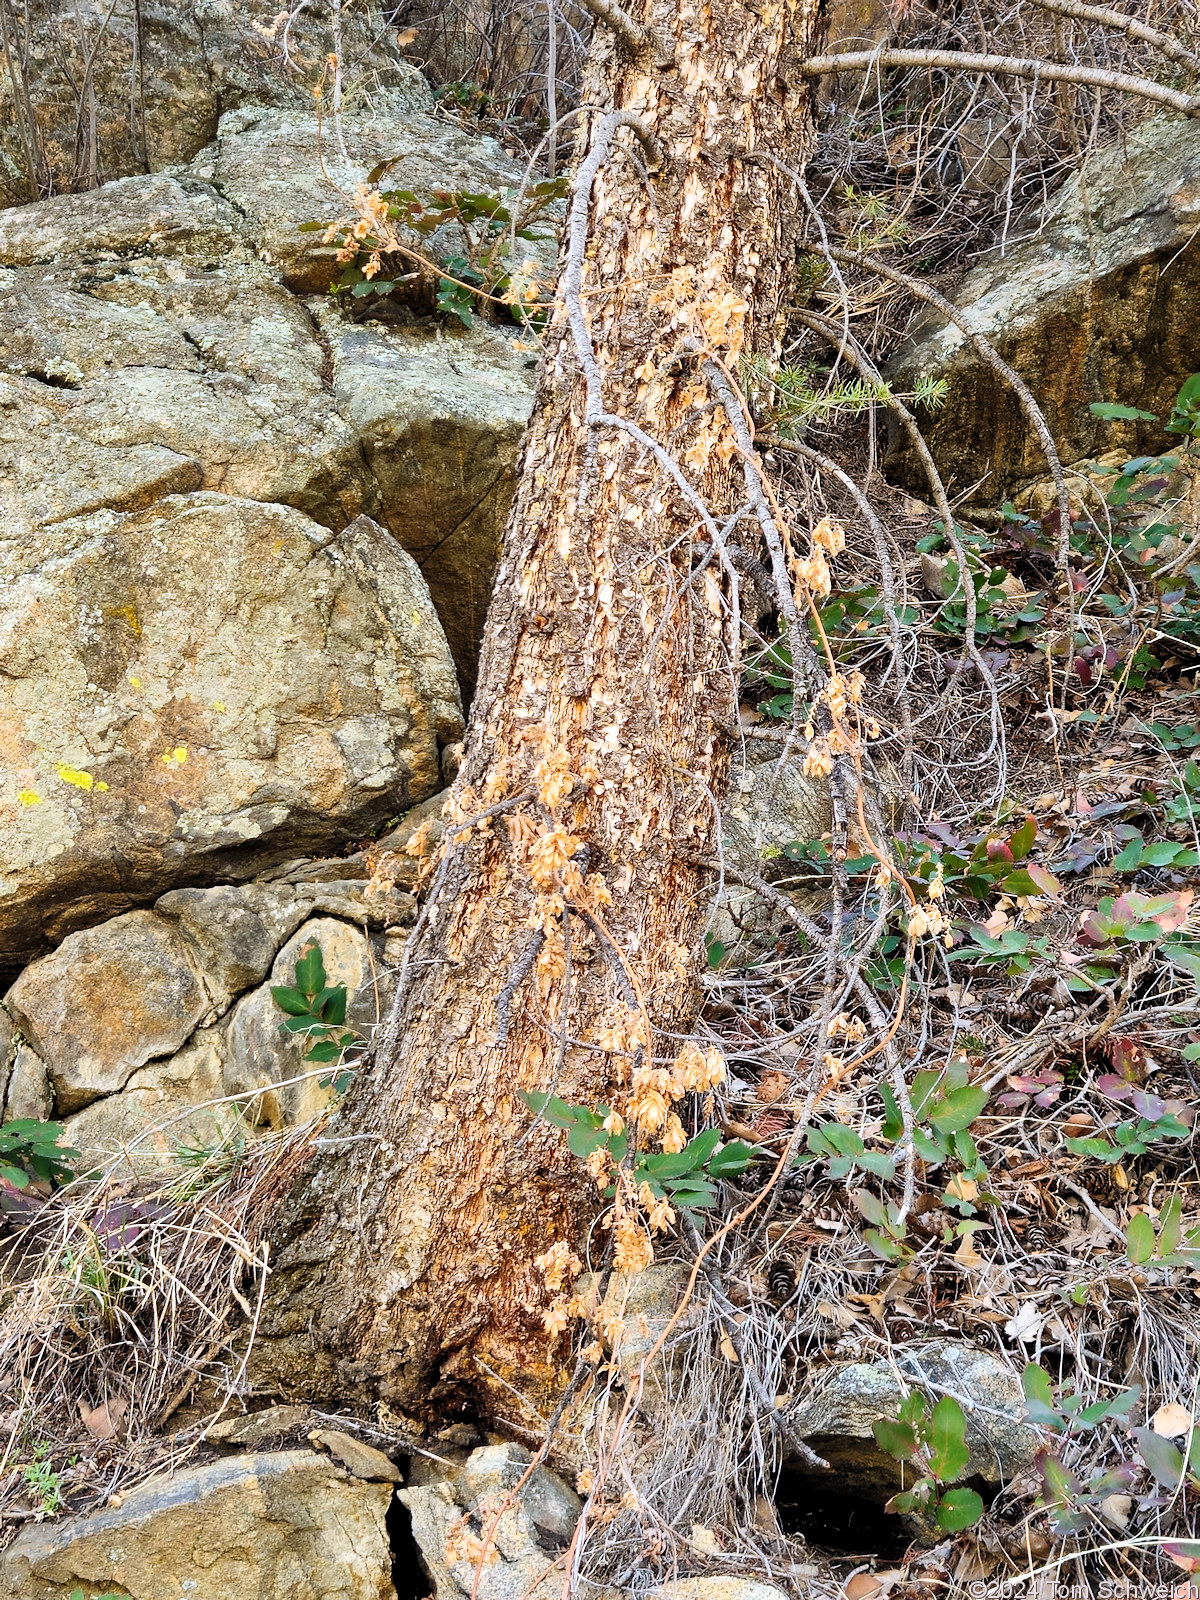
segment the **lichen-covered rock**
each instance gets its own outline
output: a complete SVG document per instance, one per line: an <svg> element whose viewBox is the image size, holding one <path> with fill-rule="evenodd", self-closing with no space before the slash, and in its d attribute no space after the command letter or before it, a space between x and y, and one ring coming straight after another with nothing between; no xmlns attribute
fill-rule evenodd
<svg viewBox="0 0 1200 1600"><path fill-rule="evenodd" d="M521 170L496 142L420 113L368 112L343 117L340 141L327 117L320 125L313 113L247 106L222 118L214 143L195 157L190 172L218 188L256 229L264 259L278 267L287 286L300 294L325 291L337 269L330 249L321 247L320 235L300 228L312 222L332 223L347 214L355 191L381 162L392 162L387 185L426 195L435 190L491 193L520 186ZM446 228L427 240L414 234L413 241L427 257L462 252L462 240L456 229ZM538 243L521 241L521 251L538 256ZM538 259L547 259L544 245Z"/></svg>
<svg viewBox="0 0 1200 1600"><path fill-rule="evenodd" d="M457 1477L458 1492L465 1506L473 1512L487 1499L515 1488L525 1474L532 1458L525 1448L512 1442L481 1447L472 1452ZM521 1503L536 1529L547 1538L565 1545L569 1541L582 1510L581 1499L557 1474L539 1464L521 1490Z"/></svg>
<svg viewBox="0 0 1200 1600"><path fill-rule="evenodd" d="M271 862L330 849L440 787L440 746L460 736L461 712L452 663L425 586L412 561L380 526L362 517L337 534L284 507L199 492L165 499L143 513L75 518L1 545L0 633L6 669L0 688L1 805L7 849L0 875L0 953L15 957L175 884L247 876Z"/></svg>
<svg viewBox="0 0 1200 1600"><path fill-rule="evenodd" d="M117 8L102 0L43 0L35 7L16 7L8 21L17 34L11 45L24 64L33 116L28 118L14 72L0 74L0 204L29 200L49 188L65 192L186 161L213 138L221 114L246 103L309 107L331 43L329 0L313 0L301 7L281 7L276 0L140 0L136 8ZM347 106L353 110L367 99L406 111L425 110L433 104L429 89L415 69L402 61L377 3L342 7L344 83Z"/></svg>
<svg viewBox="0 0 1200 1600"><path fill-rule="evenodd" d="M65 1111L56 1097L42 1115L50 1115L51 1108L64 1124L63 1145L79 1152L78 1171L102 1170L118 1159L127 1171L153 1170L182 1149L213 1149L232 1136L239 1119L237 1107L224 1102L225 1034L221 1026L198 1028L176 1053L164 1061L155 1061L130 1073L120 1090L95 1099L76 1113ZM18 1115L11 1091L6 1116ZM65 1097L68 1108L72 1098L69 1092Z"/></svg>
<svg viewBox="0 0 1200 1600"><path fill-rule="evenodd" d="M306 310L260 261L258 231L210 187L187 175L127 179L85 197L65 196L0 215L0 339L0 442L6 445L0 477L10 538L102 507L133 511L171 493L201 488L294 506L335 528L376 506L376 491L353 431L328 399L325 350Z"/></svg>
<svg viewBox="0 0 1200 1600"><path fill-rule="evenodd" d="M1193 121L1157 117L1089 160L1050 203L1043 227L1016 245L987 257L959 283L952 298L972 329L988 337L1025 380L1044 410L1062 459L1070 462L1111 447L1163 448L1159 426L1143 422L1103 423L1088 412L1091 402L1116 400L1163 416L1184 379L1200 366L1200 128ZM959 327L932 313L922 319L888 371L891 382L904 391L921 375L940 375L950 382L946 404L922 415L922 428L952 490L980 483L975 503L995 507L1020 483L1046 474L1037 439L1011 393L976 353ZM889 471L920 492L927 492L919 464L897 430L888 458Z"/></svg>
<svg viewBox="0 0 1200 1600"><path fill-rule="evenodd" d="M788 1413L789 1428L828 1461L837 1477L838 1492L884 1500L900 1486L901 1465L877 1447L871 1427L876 1420L895 1418L903 1392L913 1388L923 1390L934 1400L947 1393L963 1406L970 1457L963 1476L997 1484L1008 1481L1031 1462L1042 1441L1038 1430L1021 1420L1025 1409L1019 1378L1010 1365L992 1353L952 1341L940 1340L896 1350L895 1364L905 1381L904 1390L892 1364L854 1363L833 1368Z"/></svg>
<svg viewBox="0 0 1200 1600"><path fill-rule="evenodd" d="M557 1600L563 1586L553 1551L568 1542L580 1509L576 1496L556 1475L542 1467L496 1521L496 1515L530 1463L529 1453L517 1445L497 1445L474 1450L457 1473L398 1494L411 1515L413 1535L425 1572L434 1585L435 1600L459 1600L474 1593L481 1600ZM475 1548L485 1526L492 1532L493 1556L476 1572Z"/></svg>
<svg viewBox="0 0 1200 1600"><path fill-rule="evenodd" d="M80 1586L88 1595L116 1589L136 1600L262 1600L269 1595L300 1600L395 1600L385 1519L393 1486L350 1476L324 1457L307 1450L232 1457L145 1483L126 1494L119 1505L78 1518L67 1517L23 1529L0 1559L0 1592L17 1600L66 1600Z"/></svg>
<svg viewBox="0 0 1200 1600"><path fill-rule="evenodd" d="M514 484L514 465L532 404L535 356L515 334L479 322L470 331L417 324L396 328L353 324L327 305L318 313L332 352L334 392L338 406L361 443L378 489L381 520L416 560L429 587L467 692L474 686L478 653Z"/></svg>
<svg viewBox="0 0 1200 1600"><path fill-rule="evenodd" d="M183 1146L212 1147L239 1127L298 1125L327 1107L332 1092L318 1080L330 1070L305 1065L303 1042L280 1028L283 1017L271 994L271 984L292 984L296 959L313 941L321 945L328 981L348 986L347 1027L368 1043L390 1002L406 924L415 920L416 902L403 891L369 895L365 879L305 880L303 863L285 880L168 892L151 909L128 913L67 937L55 951L29 964L0 1004L0 1093L5 1117L65 1118L65 1144L80 1151L87 1170L120 1158L137 1171L154 1167Z"/></svg>
<svg viewBox="0 0 1200 1600"><path fill-rule="evenodd" d="M136 911L67 937L55 952L26 968L6 997L6 1008L46 1067L61 1113L76 1111L98 1097L122 1089L136 1067L179 1050L212 1005L186 940L169 924L148 911Z"/></svg>

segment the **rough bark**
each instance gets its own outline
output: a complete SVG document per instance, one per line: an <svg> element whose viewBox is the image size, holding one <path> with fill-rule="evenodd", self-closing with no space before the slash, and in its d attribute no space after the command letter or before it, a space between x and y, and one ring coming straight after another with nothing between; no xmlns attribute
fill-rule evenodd
<svg viewBox="0 0 1200 1600"><path fill-rule="evenodd" d="M619 1104L633 1055L600 1047L644 1014L653 1030L655 1055L672 1058L695 1013L705 897L693 858L711 849L726 763L722 730L734 716L736 628L698 496L718 522L751 502L726 379L744 355L776 351L802 219L787 167L802 168L812 124L803 67L819 0L646 0L630 10L653 41L636 59L626 41L600 25L583 102L600 108L581 130L574 227L567 227L559 308L546 335L540 381L491 611L464 762L451 799L456 822L533 793L453 843L427 916L409 951L407 984L388 1044L354 1091L336 1131L354 1137L322 1157L286 1215L260 1350L261 1379L375 1395L405 1410L448 1409L470 1389L483 1408L529 1426L530 1412L514 1391L538 1405L562 1378L535 1309L543 1293L532 1259L561 1237L580 1245L597 1193L555 1129L534 1121L517 1090L553 1090L568 1099ZM553 839L566 837L574 860L555 871ZM506 1040L501 995L514 978ZM646 441L657 441L678 465L679 478ZM739 537L757 537L753 508ZM587 342L597 358L589 392Z"/></svg>

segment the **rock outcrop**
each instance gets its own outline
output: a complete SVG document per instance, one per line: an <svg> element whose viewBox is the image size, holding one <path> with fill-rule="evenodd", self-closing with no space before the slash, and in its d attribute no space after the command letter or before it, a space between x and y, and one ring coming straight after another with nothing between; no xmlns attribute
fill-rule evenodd
<svg viewBox="0 0 1200 1600"><path fill-rule="evenodd" d="M413 562L378 524L361 517L336 534L288 507L202 492L164 498L142 512L102 511L49 524L6 545L0 616L6 671L0 695L0 727L6 755L3 798L8 844L0 886L0 952L17 959L174 885L243 877L282 858L330 851L434 791L441 783L440 748L461 736L461 711L451 661L426 588Z"/></svg>
<svg viewBox="0 0 1200 1600"><path fill-rule="evenodd" d="M335 850L441 787L440 751L462 735L455 667L470 688L536 362L512 328L446 329L399 307L399 322L358 321L323 294L332 267L301 223L337 216L370 166L396 155L396 181L418 189L441 183L495 189L519 177L500 148L385 97L382 110L349 111L342 120L345 157L310 112L248 106L229 114L192 166L0 212L0 636L7 667L0 693L0 825L7 843L0 875L0 964L13 970L74 930L147 903L172 886L244 879L274 861Z"/></svg>
<svg viewBox="0 0 1200 1600"><path fill-rule="evenodd" d="M1025 1410L1020 1381L1012 1366L989 1352L944 1340L937 1340L896 1350L896 1369L885 1363L852 1363L832 1369L788 1414L789 1427L827 1461L837 1476L838 1492L882 1503L901 1486L902 1466L878 1448L871 1429L874 1421L894 1418L903 1393L897 1367L907 1387L954 1396L966 1416L970 1456L963 1476L996 1485L1006 1482L1030 1464L1043 1441L1039 1430L1020 1420ZM814 1484L822 1475L814 1469Z"/></svg>
<svg viewBox="0 0 1200 1600"><path fill-rule="evenodd" d="M116 1507L24 1528L0 1559L0 1593L18 1600L67 1600L75 1589L90 1595L117 1590L135 1600L262 1600L266 1596L294 1596L298 1600L396 1600L385 1519L393 1492L392 1484L356 1477L308 1449L228 1458L150 1481L128 1492Z"/></svg>
<svg viewBox="0 0 1200 1600"><path fill-rule="evenodd" d="M152 910L132 911L66 937L55 951L27 966L0 1005L0 1083L5 1086L4 1114L64 1118L66 1144L82 1152L84 1171L121 1157L135 1169L150 1168L183 1145L210 1146L235 1129L294 1126L319 1113L330 1101L329 1071L305 1063L303 1040L280 1029L283 1016L271 994L271 985L293 983L296 961L312 942L319 944L329 982L348 988L347 1028L368 1044L389 1006L407 925L415 918L416 903L404 889L369 895L362 859L327 864L348 874L340 879L305 877L323 864L297 864L286 877L240 886L177 889L160 898Z"/></svg>
<svg viewBox="0 0 1200 1600"><path fill-rule="evenodd" d="M528 1468L530 1453L514 1443L482 1447L472 1452L459 1469L398 1493L411 1516L413 1536L426 1574L434 1586L434 1600L460 1600L475 1593L479 1600L555 1600L562 1590L562 1576L554 1556L568 1546L582 1507L578 1497L556 1474L541 1466L518 1494L508 1497ZM492 1529L493 1548L477 1573L480 1534Z"/></svg>
<svg viewBox="0 0 1200 1600"><path fill-rule="evenodd" d="M333 42L329 0L316 0L301 7L283 7L271 0L140 0L136 7L118 9L101 0L46 0L35 7L14 7L8 20L13 65L0 76L0 203L21 203L49 190L68 191L185 162L213 138L221 114L248 103L310 108ZM397 110L426 110L433 104L430 91L418 72L401 59L378 3L343 8L341 21L345 104L354 109L367 102Z"/></svg>
<svg viewBox="0 0 1200 1600"><path fill-rule="evenodd" d="M994 252L960 282L951 297L971 328L987 337L1024 378L1045 412L1062 460L1070 462L1118 445L1134 452L1164 447L1164 436L1153 422L1102 423L1087 410L1091 402L1117 401L1163 416L1185 378L1200 366L1200 125L1164 118L1155 119L1087 162L1053 199L1038 229L1002 254ZM903 392L921 375L944 376L950 383L945 406L922 415L922 428L952 490L976 485L975 503L995 507L1021 483L1045 475L1045 461L1015 398L972 348L959 328L933 313L921 319L889 370L889 379ZM920 493L928 492L918 463L898 431L888 455L888 471Z"/></svg>

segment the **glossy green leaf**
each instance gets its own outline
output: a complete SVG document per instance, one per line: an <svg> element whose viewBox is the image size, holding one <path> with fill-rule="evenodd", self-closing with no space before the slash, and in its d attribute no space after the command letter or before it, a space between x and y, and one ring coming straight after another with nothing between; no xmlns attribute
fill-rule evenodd
<svg viewBox="0 0 1200 1600"><path fill-rule="evenodd" d="M940 1133L950 1133L965 1130L979 1115L986 1105L988 1096L983 1088L968 1085L951 1091L926 1108L924 1116Z"/></svg>
<svg viewBox="0 0 1200 1600"><path fill-rule="evenodd" d="M322 951L319 943L314 940L307 946L295 964L295 982L297 990L306 995L315 995L325 988L326 982Z"/></svg>
<svg viewBox="0 0 1200 1600"><path fill-rule="evenodd" d="M276 1005L285 1012L294 1016L306 1016L310 1012L308 997L296 989L285 986L272 986L271 993Z"/></svg>
<svg viewBox="0 0 1200 1600"><path fill-rule="evenodd" d="M872 1431L876 1442L883 1451L901 1460L907 1460L916 1453L918 1442L914 1428L908 1423L887 1419L877 1419L872 1424Z"/></svg>
<svg viewBox="0 0 1200 1600"><path fill-rule="evenodd" d="M761 1152L754 1146L736 1139L714 1153L705 1166L707 1171L712 1177L727 1177L739 1174L760 1157Z"/></svg>
<svg viewBox="0 0 1200 1600"><path fill-rule="evenodd" d="M1038 831L1036 819L1030 814L1009 839L1009 847L1014 860L1022 860L1029 852L1036 840Z"/></svg>
<svg viewBox="0 0 1200 1600"><path fill-rule="evenodd" d="M984 1515L984 1504L977 1492L968 1488L954 1488L940 1497L935 1514L937 1525L946 1532L957 1532L975 1525Z"/></svg>
<svg viewBox="0 0 1200 1600"><path fill-rule="evenodd" d="M1143 1213L1138 1213L1131 1218L1126 1231L1127 1258L1135 1265L1147 1262L1153 1257L1156 1241L1154 1227L1149 1217Z"/></svg>
<svg viewBox="0 0 1200 1600"><path fill-rule="evenodd" d="M931 1470L940 1481L947 1482L958 1478L966 1468L969 1452L966 1442L966 1422L961 1406L951 1396L942 1396L934 1407L930 1418L928 1440Z"/></svg>

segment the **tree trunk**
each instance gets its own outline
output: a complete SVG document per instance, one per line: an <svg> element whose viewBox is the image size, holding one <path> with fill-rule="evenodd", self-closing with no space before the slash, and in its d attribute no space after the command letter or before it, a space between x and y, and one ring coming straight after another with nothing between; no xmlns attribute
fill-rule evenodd
<svg viewBox="0 0 1200 1600"><path fill-rule="evenodd" d="M623 1105L641 1045L670 1062L697 1008L705 893L694 858L712 850L726 763L724 730L735 718L738 633L701 500L718 524L753 499L726 379L749 354L776 354L803 218L787 166L801 170L811 134L810 89L795 70L811 48L817 0L651 0L636 11L651 40L641 51L600 23L582 101L614 110L588 115L563 253L558 308L546 336L538 391L487 628L480 679L451 816L456 823L510 803L482 825L452 837L435 896L408 949L406 988L386 1046L355 1088L335 1132L356 1137L319 1158L285 1217L260 1348L263 1371L416 1410L448 1410L465 1399L528 1427L529 1412L561 1383L556 1348L540 1322L544 1288L533 1259L559 1238L581 1247L597 1190L556 1129L534 1119L517 1092L551 1090L569 1100Z"/></svg>

